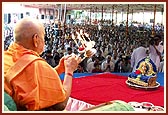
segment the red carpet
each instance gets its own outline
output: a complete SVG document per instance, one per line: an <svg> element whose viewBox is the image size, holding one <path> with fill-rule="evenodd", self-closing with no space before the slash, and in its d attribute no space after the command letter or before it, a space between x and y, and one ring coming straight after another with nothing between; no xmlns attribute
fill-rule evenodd
<svg viewBox="0 0 168 115"><path fill-rule="evenodd" d="M91 76L77 78L73 79L73 83L71 97L87 102L91 104L97 105L102 103L114 100L122 100L126 102L134 101L139 102L150 102L158 106L164 106L164 87L162 86L155 90L149 90L135 89L128 87L126 83L125 82L127 79L127 77L119 76L109 73L102 73L104 74L99 74Z"/></svg>

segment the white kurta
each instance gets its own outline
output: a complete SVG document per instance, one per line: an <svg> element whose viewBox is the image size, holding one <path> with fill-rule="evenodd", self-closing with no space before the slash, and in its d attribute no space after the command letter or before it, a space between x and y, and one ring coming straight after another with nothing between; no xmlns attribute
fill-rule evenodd
<svg viewBox="0 0 168 115"><path fill-rule="evenodd" d="M151 59L155 64L157 69L158 70L160 66L160 58L156 51L156 49L152 46L150 44L149 51L150 49L150 54L149 55ZM163 51L163 47L160 45L158 46L156 46L156 47L161 54Z"/></svg>
<svg viewBox="0 0 168 115"><path fill-rule="evenodd" d="M110 66L111 67L106 70L108 64L106 59L101 65L101 70L107 72L113 72L114 70L114 66L115 66L113 62L111 60L109 64Z"/></svg>
<svg viewBox="0 0 168 115"><path fill-rule="evenodd" d="M141 46L137 48L133 51L133 52L131 56L131 67L133 68L132 72L134 72L136 69L136 65L137 67L138 62L147 56L146 52L146 48Z"/></svg>
<svg viewBox="0 0 168 115"><path fill-rule="evenodd" d="M88 72L89 73L93 72L92 71L95 67L94 66L94 62L90 62L89 64L88 62L87 68L86 68Z"/></svg>

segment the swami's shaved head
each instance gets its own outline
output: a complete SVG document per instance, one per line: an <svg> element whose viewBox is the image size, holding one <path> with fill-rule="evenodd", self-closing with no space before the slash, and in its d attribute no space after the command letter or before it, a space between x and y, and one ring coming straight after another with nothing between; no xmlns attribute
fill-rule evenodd
<svg viewBox="0 0 168 115"><path fill-rule="evenodd" d="M15 41L19 42L23 40L23 38L28 39L32 38L33 34L36 33L40 34L41 30L44 29L43 25L38 20L30 18L25 18L21 20L16 24L14 32L15 36Z"/></svg>
<svg viewBox="0 0 168 115"><path fill-rule="evenodd" d="M19 44L28 49L35 50L35 51L38 50L39 45L41 45L40 47L42 47L42 45L39 40L36 38L38 37L44 41L44 36L45 32L43 24L39 21L35 19L29 18L25 18L21 20L16 24L14 31L15 42ZM40 52L38 51L37 51L38 53Z"/></svg>

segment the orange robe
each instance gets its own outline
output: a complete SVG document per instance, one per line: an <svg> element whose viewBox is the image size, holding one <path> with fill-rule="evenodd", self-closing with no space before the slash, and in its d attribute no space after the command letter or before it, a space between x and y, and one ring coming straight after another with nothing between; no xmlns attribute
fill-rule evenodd
<svg viewBox="0 0 168 115"><path fill-rule="evenodd" d="M14 93L10 96L12 96L16 103L26 107L28 111L29 110L39 110L45 108L63 101L66 99L66 92L63 87L62 83L59 77L60 72L64 71L63 70L59 70L58 69L59 73L55 70L57 69L51 67L46 61L42 60L37 60L27 66L21 73L16 76L11 80L10 85L12 88ZM8 49L7 51L4 51L4 75L5 76L10 67L22 56L26 54L32 54L39 57L39 55L35 52L31 50L26 49L20 45L13 43ZM4 77L4 82L6 78Z"/></svg>

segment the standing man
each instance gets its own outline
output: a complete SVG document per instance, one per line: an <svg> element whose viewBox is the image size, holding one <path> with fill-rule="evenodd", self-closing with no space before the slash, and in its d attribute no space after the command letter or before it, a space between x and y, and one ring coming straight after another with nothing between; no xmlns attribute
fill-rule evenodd
<svg viewBox="0 0 168 115"><path fill-rule="evenodd" d="M112 56L111 55L107 55L106 58L107 59L103 61L101 65L101 70L104 72L114 72L114 69L115 65L113 61L112 60Z"/></svg>
<svg viewBox="0 0 168 115"><path fill-rule="evenodd" d="M131 68L133 68L132 71L133 73L136 69L136 67L139 61L146 57L147 57L148 53L147 55L147 47L145 42L143 41L141 41L140 46L139 44L139 48L138 46L135 50L134 49L131 55Z"/></svg>
<svg viewBox="0 0 168 115"><path fill-rule="evenodd" d="M161 56L163 52L163 45L159 42L161 42L161 36L159 35L157 35L152 39L153 43L151 43L149 47L150 53L149 55L151 59L155 64L157 68L157 72L158 71L160 66L160 62L162 58L162 56Z"/></svg>

